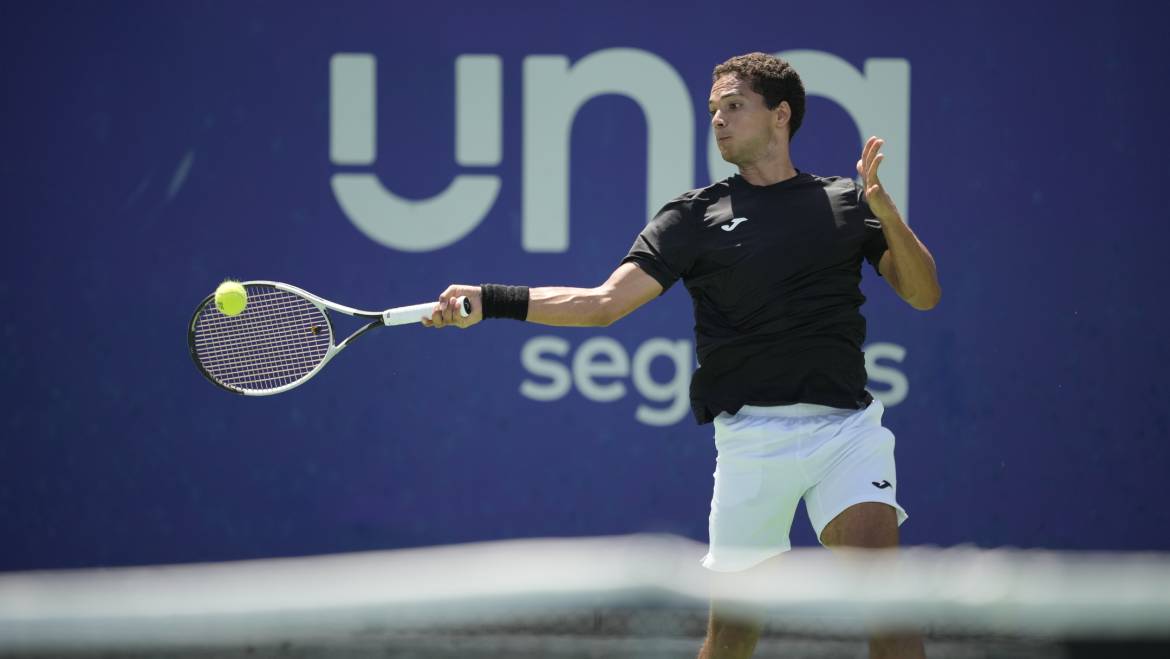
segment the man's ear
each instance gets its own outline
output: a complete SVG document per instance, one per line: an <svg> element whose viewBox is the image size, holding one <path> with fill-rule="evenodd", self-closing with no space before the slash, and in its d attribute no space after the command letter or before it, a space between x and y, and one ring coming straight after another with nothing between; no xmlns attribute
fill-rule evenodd
<svg viewBox="0 0 1170 659"><path fill-rule="evenodd" d="M783 101L772 111L776 113L776 117L777 125L781 127L787 127L791 119L791 108L787 101Z"/></svg>

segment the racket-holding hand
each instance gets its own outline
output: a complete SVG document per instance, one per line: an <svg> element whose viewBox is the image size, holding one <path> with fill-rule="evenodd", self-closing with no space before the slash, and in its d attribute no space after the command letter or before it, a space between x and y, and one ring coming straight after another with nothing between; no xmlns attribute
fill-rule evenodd
<svg viewBox="0 0 1170 659"><path fill-rule="evenodd" d="M451 326L462 328L470 327L482 320L482 292L480 286L456 285L450 285L440 296L438 302L434 305L430 318L422 318L422 323L428 327L440 328ZM466 297L471 304L470 315L464 316L460 313L459 304L456 300L460 297Z"/></svg>

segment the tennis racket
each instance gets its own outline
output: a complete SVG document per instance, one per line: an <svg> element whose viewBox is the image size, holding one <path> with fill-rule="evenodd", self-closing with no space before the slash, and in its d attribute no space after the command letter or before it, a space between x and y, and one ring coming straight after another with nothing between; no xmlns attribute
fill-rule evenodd
<svg viewBox="0 0 1170 659"><path fill-rule="evenodd" d="M191 355L200 372L214 384L233 393L256 396L279 394L299 386L314 376L338 353L372 328L417 323L431 315L434 302L388 309L380 312L358 310L331 302L299 288L284 283L268 281L243 281L247 296L246 308L239 315L228 316L217 310L212 293L200 303L190 321L188 339ZM342 341L336 342L330 311L371 320ZM464 296L457 299L462 317L468 316L471 310L470 301Z"/></svg>

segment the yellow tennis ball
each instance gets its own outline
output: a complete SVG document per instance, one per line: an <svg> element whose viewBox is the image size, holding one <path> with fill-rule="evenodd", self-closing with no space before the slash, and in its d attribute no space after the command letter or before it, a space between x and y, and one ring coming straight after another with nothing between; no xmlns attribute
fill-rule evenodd
<svg viewBox="0 0 1170 659"><path fill-rule="evenodd" d="M228 316L236 316L245 309L247 302L247 294L242 284L236 281L227 280L220 284L216 289L214 297L215 303L220 312Z"/></svg>

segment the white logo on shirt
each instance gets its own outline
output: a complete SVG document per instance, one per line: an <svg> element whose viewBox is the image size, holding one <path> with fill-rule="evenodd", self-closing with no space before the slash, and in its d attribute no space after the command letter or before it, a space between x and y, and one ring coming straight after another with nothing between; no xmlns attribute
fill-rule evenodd
<svg viewBox="0 0 1170 659"><path fill-rule="evenodd" d="M721 226L721 229L728 232L733 231L739 224L748 220L748 218L744 217L739 217L731 220L728 224Z"/></svg>

